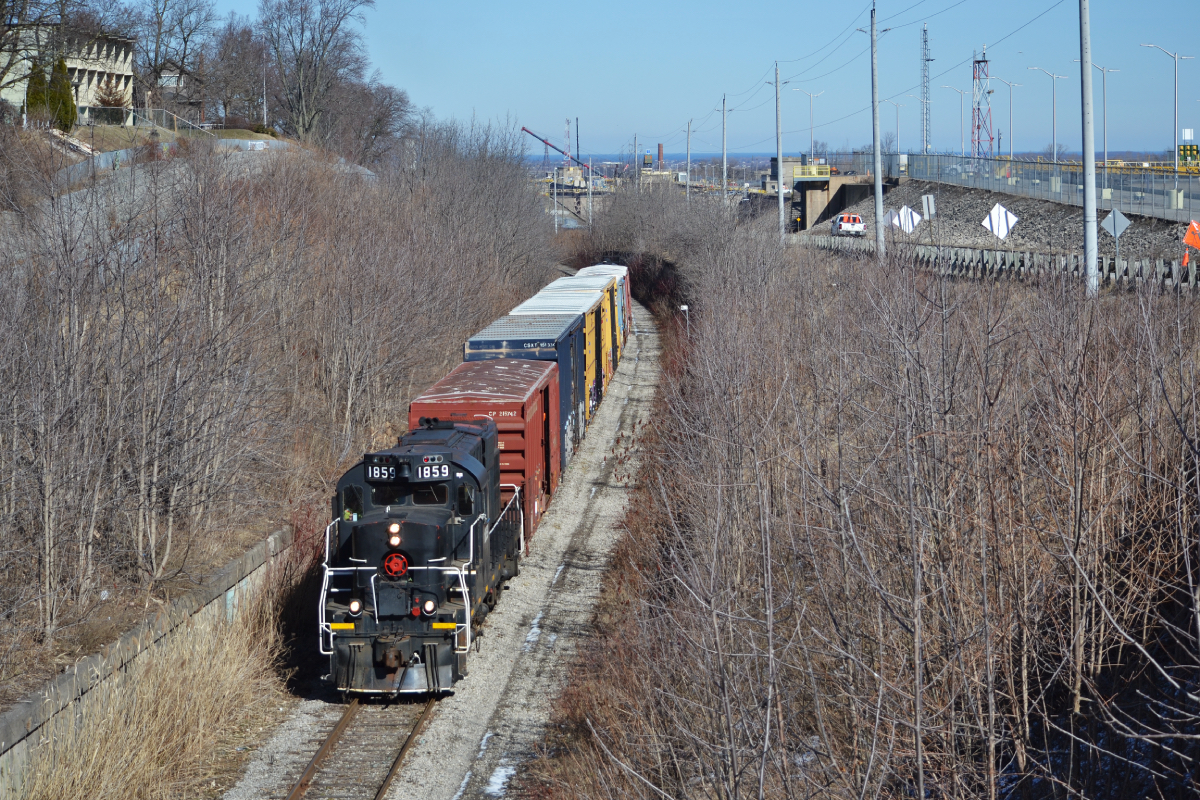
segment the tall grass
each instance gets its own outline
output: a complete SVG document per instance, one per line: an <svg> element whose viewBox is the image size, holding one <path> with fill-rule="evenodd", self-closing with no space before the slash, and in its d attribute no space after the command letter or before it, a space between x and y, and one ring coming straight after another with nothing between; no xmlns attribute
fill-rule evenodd
<svg viewBox="0 0 1200 800"><path fill-rule="evenodd" d="M217 745L245 722L278 701L281 688L277 668L283 650L276 620L278 589L269 588L258 599L241 604L231 619L226 619L221 600L136 658L125 670L96 687L81 700L77 711L65 710L44 728L21 796L27 800L60 800L71 796L99 800L155 800L186 795L205 774Z"/></svg>

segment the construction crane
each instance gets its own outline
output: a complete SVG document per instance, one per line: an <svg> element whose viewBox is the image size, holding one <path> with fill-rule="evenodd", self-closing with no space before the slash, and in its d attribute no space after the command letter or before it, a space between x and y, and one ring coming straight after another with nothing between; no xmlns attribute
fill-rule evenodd
<svg viewBox="0 0 1200 800"><path fill-rule="evenodd" d="M522 131L533 137L546 146L554 150L584 168L588 169L592 174L596 174L594 169L588 164L553 144L545 138L522 126Z"/></svg>

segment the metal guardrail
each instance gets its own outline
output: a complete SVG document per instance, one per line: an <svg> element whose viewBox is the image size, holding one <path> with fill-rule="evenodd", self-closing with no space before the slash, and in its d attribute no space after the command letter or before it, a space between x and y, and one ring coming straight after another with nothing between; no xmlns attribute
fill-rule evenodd
<svg viewBox="0 0 1200 800"><path fill-rule="evenodd" d="M827 164L812 164L793 167L793 180L809 179L814 178L828 178L831 174L831 167Z"/></svg>
<svg viewBox="0 0 1200 800"><path fill-rule="evenodd" d="M946 275L976 279L1005 275L1016 277L1062 274L1083 280L1085 267L1082 255L1077 253L1052 253L1018 250L1001 250L916 244L911 242L896 241L889 243L888 254L896 254L919 268ZM1102 284L1127 287L1149 283L1195 289L1200 281L1200 272L1196 260L1185 266L1179 261L1149 258L1117 261L1109 256L1100 256L1098 264ZM788 243L812 248L870 255L875 253L875 243L871 238L837 237L827 235L791 234Z"/></svg>

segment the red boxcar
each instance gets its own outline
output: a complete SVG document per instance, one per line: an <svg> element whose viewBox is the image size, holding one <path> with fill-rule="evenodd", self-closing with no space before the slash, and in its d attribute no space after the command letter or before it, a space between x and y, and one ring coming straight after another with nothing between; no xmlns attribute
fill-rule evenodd
<svg viewBox="0 0 1200 800"><path fill-rule="evenodd" d="M555 362L519 359L498 359L463 363L410 403L409 428L414 429L422 417L459 421L485 417L493 417L498 427L502 498L506 503L518 486L522 492L526 538L531 536L559 482L561 467L558 366Z"/></svg>

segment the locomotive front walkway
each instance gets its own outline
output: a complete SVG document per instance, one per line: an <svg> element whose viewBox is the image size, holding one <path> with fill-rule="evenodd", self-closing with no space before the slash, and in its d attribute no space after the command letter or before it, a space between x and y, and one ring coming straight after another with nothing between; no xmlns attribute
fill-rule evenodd
<svg viewBox="0 0 1200 800"><path fill-rule="evenodd" d="M626 475L638 475L637 431L649 418L659 378L659 337L652 316L638 304L634 307L634 328L613 383L580 449L565 472L558 493L530 543L528 556L484 625L480 651L470 654L469 675L455 687L454 695L442 699L388 794L389 799L463 800L501 795L520 763L534 756L580 641L589 636L593 611L630 488ZM255 756L242 782L225 796L227 800L286 796L291 763L306 763L320 739L311 732L329 725L341 708L335 704L309 700L299 705Z"/></svg>

